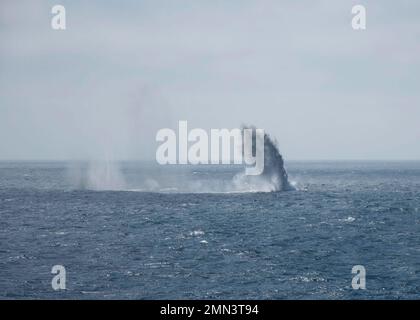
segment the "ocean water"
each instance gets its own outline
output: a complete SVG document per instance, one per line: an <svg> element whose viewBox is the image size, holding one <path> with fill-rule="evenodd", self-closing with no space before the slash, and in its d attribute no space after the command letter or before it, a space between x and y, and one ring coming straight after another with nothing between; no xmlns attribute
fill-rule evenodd
<svg viewBox="0 0 420 320"><path fill-rule="evenodd" d="M123 163L103 166L52 162L0 162L0 298L51 299L348 299L420 299L420 162L285 162L289 177L298 190L283 192L257 192L260 188L238 191L231 182L241 169L233 166L160 167L142 163ZM66 269L66 290L56 291L51 288L51 267L62 264ZM353 265L363 265L366 270L366 290L354 290L351 285Z"/></svg>

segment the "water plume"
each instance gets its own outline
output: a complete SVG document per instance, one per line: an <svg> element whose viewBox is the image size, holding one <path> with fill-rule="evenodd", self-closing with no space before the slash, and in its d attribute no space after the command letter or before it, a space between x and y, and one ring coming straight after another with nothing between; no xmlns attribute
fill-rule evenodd
<svg viewBox="0 0 420 320"><path fill-rule="evenodd" d="M126 186L125 179L118 164L119 163L108 161L91 161L87 163L80 163L72 164L69 170L70 181L72 186L78 189L84 189L100 191L109 190L125 190Z"/></svg>
<svg viewBox="0 0 420 320"><path fill-rule="evenodd" d="M276 140L272 138L266 133L261 137L255 134L255 127L251 126L243 126L243 129L253 129L253 136L252 147L253 153L255 156L257 139L264 139L264 168L262 173L257 176L245 175L245 173L239 173L234 178L234 183L235 187L241 190L245 190L265 192L294 190L294 187L290 184L286 170L285 170L283 157L279 151Z"/></svg>

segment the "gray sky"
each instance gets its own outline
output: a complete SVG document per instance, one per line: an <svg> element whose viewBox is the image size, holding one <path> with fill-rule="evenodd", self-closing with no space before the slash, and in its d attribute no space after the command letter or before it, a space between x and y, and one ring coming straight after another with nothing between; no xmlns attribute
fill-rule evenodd
<svg viewBox="0 0 420 320"><path fill-rule="evenodd" d="M285 159L420 159L420 1L349 1L314 0L288 1L200 1L196 0L170 1L26 1L2 0L0 6L0 159L87 159L108 157L112 159L154 159L156 148L155 135L157 130L168 126L175 129L178 120L188 120L189 127L216 128L235 128L244 123L257 125L276 137ZM351 7L360 3L367 8L367 31L356 31L351 28ZM55 31L50 28L53 4L64 4L67 15L67 31Z"/></svg>

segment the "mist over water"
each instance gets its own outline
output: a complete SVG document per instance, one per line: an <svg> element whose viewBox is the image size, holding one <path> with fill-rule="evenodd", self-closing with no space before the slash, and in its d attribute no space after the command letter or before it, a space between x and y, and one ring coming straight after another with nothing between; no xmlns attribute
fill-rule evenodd
<svg viewBox="0 0 420 320"><path fill-rule="evenodd" d="M107 190L111 191L124 190L126 187L125 177L121 171L120 166L117 162L105 161L91 161L86 163L75 163L71 164L68 170L68 174L71 184L75 189L90 190L94 190L98 191Z"/></svg>
<svg viewBox="0 0 420 320"><path fill-rule="evenodd" d="M268 134L264 134L264 168L262 173L256 176L246 175L244 167L240 165L162 165L150 163L125 163L107 160L103 161L92 161L85 163L72 163L69 167L68 174L72 188L77 189L103 191L128 191L174 193L235 193L284 191L295 190L289 182L287 173L284 167L284 161L275 141ZM255 146L256 139L252 142Z"/></svg>

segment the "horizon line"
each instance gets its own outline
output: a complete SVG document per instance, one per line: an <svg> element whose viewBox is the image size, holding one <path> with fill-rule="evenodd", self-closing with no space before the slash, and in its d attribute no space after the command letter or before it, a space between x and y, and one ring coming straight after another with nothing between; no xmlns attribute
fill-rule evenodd
<svg viewBox="0 0 420 320"><path fill-rule="evenodd" d="M397 159L385 158L381 159L379 158L371 159L353 158L355 159L347 158L330 158L308 159L286 159L283 157L285 163L290 162L420 162L420 158L418 159L409 159L405 158ZM1 159L0 157L0 162L104 162L108 160L104 159L46 159L33 159L29 158L23 159ZM154 159L114 159L107 162L155 162L158 164ZM201 165L219 165L217 164L207 163L209 164L198 164ZM234 163L230 164L223 164L226 165L234 165ZM192 164L182 164L185 165L194 165ZM242 164L235 164L239 166Z"/></svg>

